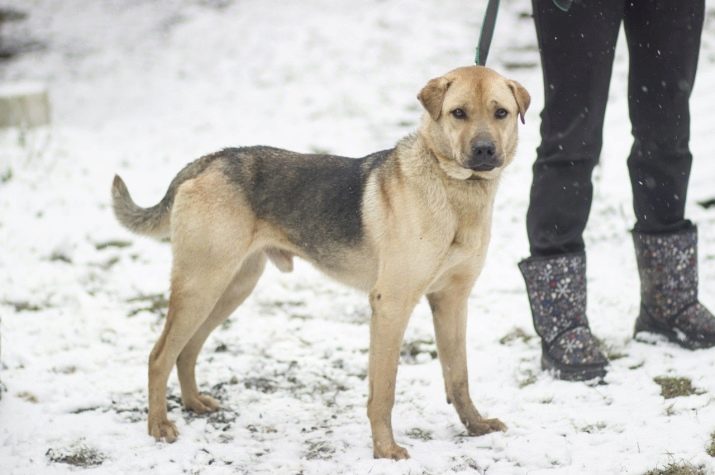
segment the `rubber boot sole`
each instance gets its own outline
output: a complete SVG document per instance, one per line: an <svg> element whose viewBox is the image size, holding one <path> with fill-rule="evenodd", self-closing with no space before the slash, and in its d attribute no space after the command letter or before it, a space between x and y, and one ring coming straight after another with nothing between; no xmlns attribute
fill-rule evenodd
<svg viewBox="0 0 715 475"><path fill-rule="evenodd" d="M634 339L646 343L653 343L642 339L638 337L638 333L649 333L664 336L670 341L684 348L692 350L712 347L712 344L690 339L683 333L674 329L668 325L653 319L645 308L641 307L641 310L635 324L634 333Z"/></svg>
<svg viewBox="0 0 715 475"><path fill-rule="evenodd" d="M546 352L542 351L541 364L543 370L550 372L558 379L569 381L588 381L597 379L602 382L607 373L606 365L594 364L596 365L581 365L577 366L565 365L553 359Z"/></svg>

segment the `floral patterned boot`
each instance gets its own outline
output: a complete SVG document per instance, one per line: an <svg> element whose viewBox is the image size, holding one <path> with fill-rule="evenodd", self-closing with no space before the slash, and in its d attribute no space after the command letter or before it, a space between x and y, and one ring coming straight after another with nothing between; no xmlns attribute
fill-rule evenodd
<svg viewBox="0 0 715 475"><path fill-rule="evenodd" d="M666 336L669 340L689 349L705 348L715 346L715 316L698 301L697 227L692 226L684 231L667 234L648 234L633 232L633 236L641 283L641 303L640 312L635 325L635 335L644 332L656 333Z"/></svg>
<svg viewBox="0 0 715 475"><path fill-rule="evenodd" d="M586 314L586 261L585 252L555 256L543 257L531 257L518 263L525 280L533 318L535 330L542 340L542 368L551 371L559 379L574 381L581 381L605 377L608 361L599 349L596 341L590 331Z"/></svg>

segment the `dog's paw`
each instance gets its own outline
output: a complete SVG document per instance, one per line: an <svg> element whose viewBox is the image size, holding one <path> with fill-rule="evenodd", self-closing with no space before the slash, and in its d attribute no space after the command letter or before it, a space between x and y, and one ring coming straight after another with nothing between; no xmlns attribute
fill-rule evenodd
<svg viewBox="0 0 715 475"><path fill-rule="evenodd" d="M492 430L493 431L497 431L506 432L507 430L507 426L500 420L496 418L492 418L494 419L487 419L483 420L483 423L486 423Z"/></svg>
<svg viewBox="0 0 715 475"><path fill-rule="evenodd" d="M408 451L402 447L393 442L389 444L374 444L374 449L373 454L375 459L382 458L397 460L409 459L410 457Z"/></svg>
<svg viewBox="0 0 715 475"><path fill-rule="evenodd" d="M169 443L172 443L176 441L179 433L174 423L167 419L161 420L149 420L148 425L148 433L158 441L163 440Z"/></svg>
<svg viewBox="0 0 715 475"><path fill-rule="evenodd" d="M481 419L477 421L466 424L467 429L470 435L474 436L478 436L487 434L493 432L499 431L504 432L507 430L507 426L503 422L498 419L494 418L495 419Z"/></svg>
<svg viewBox="0 0 715 475"><path fill-rule="evenodd" d="M203 414L207 413L214 412L220 408L220 404L217 400L212 397L207 395L200 394L195 398L184 401L184 406L187 410L192 411L198 414Z"/></svg>

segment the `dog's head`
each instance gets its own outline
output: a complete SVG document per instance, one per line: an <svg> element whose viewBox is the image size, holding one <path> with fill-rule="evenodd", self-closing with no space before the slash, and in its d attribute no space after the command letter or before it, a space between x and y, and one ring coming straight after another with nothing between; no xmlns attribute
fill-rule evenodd
<svg viewBox="0 0 715 475"><path fill-rule="evenodd" d="M430 80L417 96L427 112L421 130L441 167L449 176L459 179L481 178L486 179L496 178L504 167L512 161L517 145L517 119L524 121L524 115L530 103L530 95L518 82L506 79L491 69L479 66L457 68L443 76Z"/></svg>

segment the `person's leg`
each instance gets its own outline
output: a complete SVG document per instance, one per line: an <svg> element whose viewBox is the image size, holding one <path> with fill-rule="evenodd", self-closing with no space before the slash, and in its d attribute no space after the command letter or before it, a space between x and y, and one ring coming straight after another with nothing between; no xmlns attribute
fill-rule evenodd
<svg viewBox="0 0 715 475"><path fill-rule="evenodd" d="M652 1L626 2L624 22L630 55L629 82L629 107L634 141L628 163L632 186L636 219L635 230L640 232L655 233L678 231L689 227L690 223L683 218L692 157L689 148L690 125L689 100L696 73L704 13L704 0L683 0L678 2Z"/></svg>
<svg viewBox="0 0 715 475"><path fill-rule="evenodd" d="M662 334L678 344L690 348L715 346L715 317L698 301L697 244L697 230L684 216L685 204L692 157L689 148L690 121L689 100L695 77L704 15L704 0L684 0L679 2L635 2L626 6L624 23L630 52L629 101L634 142L628 162L631 179L636 220L633 236L641 281L641 307L635 330Z"/></svg>
<svg viewBox="0 0 715 475"><path fill-rule="evenodd" d="M586 259L582 236L588 217L592 196L591 174L601 152L602 130L614 52L623 12L623 1L594 0L573 5L567 13L555 7L550 1L534 0L532 3L543 68L545 99L541 129L542 141L537 151L527 223L531 257L518 264L526 282L535 329L542 340L542 367L567 380L584 380L605 376L607 362L590 331L586 314Z"/></svg>
<svg viewBox="0 0 715 475"><path fill-rule="evenodd" d="M591 174L600 154L602 142L602 130L615 48L623 12L623 1L609 0L592 0L573 5L568 12L563 12L549 1L534 0L532 4L542 62L545 104L541 116L541 143L537 150L529 209L527 215L527 230L532 256L544 256L584 251L582 234L587 222L592 196Z"/></svg>

